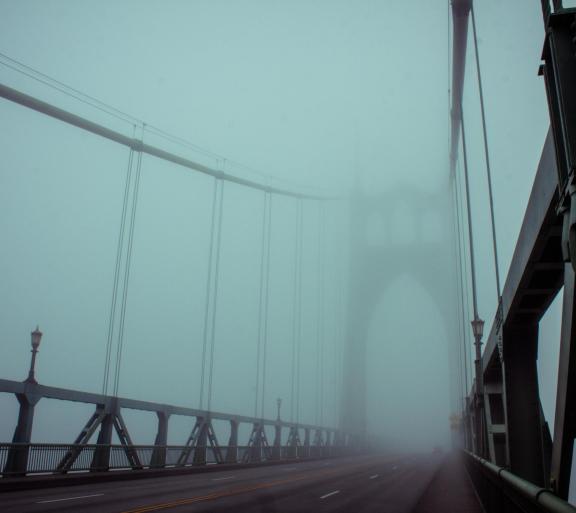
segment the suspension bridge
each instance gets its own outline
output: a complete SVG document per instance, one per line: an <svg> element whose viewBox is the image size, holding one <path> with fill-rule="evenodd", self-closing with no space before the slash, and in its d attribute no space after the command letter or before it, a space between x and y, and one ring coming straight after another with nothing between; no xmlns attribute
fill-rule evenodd
<svg viewBox="0 0 576 513"><path fill-rule="evenodd" d="M0 379L0 393L17 398L17 418L8 420L9 408L1 416L14 426L12 440L0 443L0 501L3 511L118 511L135 513L164 510L199 511L410 511L569 512L573 443L576 436L574 382L576 231L575 174L576 166L576 8L564 7L561 0L541 1L546 34L540 74L546 86L550 123L508 273L501 282L487 128L477 29L472 0L451 0L452 52L449 161L445 191L424 193L408 190L369 194L357 187L346 197L275 182L269 177L240 173L233 163L213 153L190 159L188 143L5 56L1 63L120 122L120 129L0 83L1 102L112 145L122 156L119 210L103 341L104 361L92 365L101 379L98 391L64 388L42 382L38 354L44 336L39 325L31 334L32 354L26 380ZM195 373L177 374L172 396L188 398L185 404L124 395L128 360L127 329L131 303L141 290L134 285L137 229L146 231L140 207L148 169L161 164L205 179L201 218L207 224L201 276L202 301L195 305L194 321L199 333L193 356ZM404 453L392 447L379 448L367 431L367 390L368 330L380 298L400 273L409 274L437 303L449 351L452 452ZM256 211L250 256L253 324L249 332L255 343L248 348L238 344L231 356L238 367L251 361L250 411L215 408L218 386L229 377L218 366L218 331L224 329L222 291L242 270L225 274L222 263L231 232L223 226L237 215L226 201L241 189ZM496 285L496 316L485 331L478 302L475 234L471 203L467 122L463 104L467 49L472 46L478 88ZM553 428L543 412L538 380L539 323L560 291L562 295L562 318L556 406ZM33 428L37 409L46 404L55 409L50 422L75 435L66 443L38 442ZM138 429L134 414L154 417L154 444L135 444L132 433ZM64 420L54 402L84 405L85 417ZM172 424L184 418L186 438L180 445L169 444ZM397 212L401 211L412 236L391 237ZM279 288L291 307L273 318L271 305ZM333 225L341 222L344 210L349 233L344 240L334 236ZM273 362L269 356L276 345L283 345L281 362ZM283 373L285 397L280 397L273 384ZM248 330L241 321L227 334ZM303 378L305 371L313 371L313 386ZM278 223L288 217L290 234ZM177 307L164 297L167 311ZM282 336L272 335L277 323ZM469 360L472 342L476 358ZM274 258L281 252L283 265ZM156 311L149 322L158 322Z"/></svg>

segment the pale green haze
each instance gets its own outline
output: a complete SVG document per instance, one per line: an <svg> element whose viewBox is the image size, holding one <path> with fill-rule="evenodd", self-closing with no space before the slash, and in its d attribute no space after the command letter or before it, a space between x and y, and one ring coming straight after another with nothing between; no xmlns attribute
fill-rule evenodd
<svg viewBox="0 0 576 513"><path fill-rule="evenodd" d="M142 129L60 91L37 71L146 123L144 142L238 177L329 198L303 201L301 286L300 421L338 426L344 417L342 387L353 345L366 342L366 405L369 436L391 450L430 450L435 446L450 447L449 415L458 412L472 377L471 303L465 304L468 384L458 363L462 344L457 297L452 192L448 168L451 37L448 1L435 0L0 0L0 82L126 135L142 138ZM0 378L23 380L29 368L29 334L38 323L43 334L36 375L42 384L101 393L116 257L129 152L125 147L0 98ZM144 154L135 221L118 395L191 407L199 407L214 178ZM272 194L269 295L265 377L257 362L264 192L228 182L224 184L211 409L253 416L257 389L265 418L276 417L276 398L283 398L282 416L290 420L298 199ZM484 0L475 2L492 171L500 271L506 277L549 123L543 79L537 75L544 34L539 0ZM490 328L497 306L482 132L473 46L469 43L464 98L480 314ZM33 436L35 442L72 442L92 412L92 405L71 405L43 399L37 406ZM553 421L561 307L555 303L542 322L539 367L542 402L548 422ZM151 414L125 412L135 443L153 443L157 419ZM13 396L1 395L0 441L11 441L18 405ZM168 443L182 444L189 433L191 418L172 417ZM356 258L370 250L381 255L363 267ZM354 296L358 269L371 281ZM150 125L191 143L165 139ZM372 210L357 224L354 216L370 203ZM116 345L112 345L112 369L116 361Z"/></svg>

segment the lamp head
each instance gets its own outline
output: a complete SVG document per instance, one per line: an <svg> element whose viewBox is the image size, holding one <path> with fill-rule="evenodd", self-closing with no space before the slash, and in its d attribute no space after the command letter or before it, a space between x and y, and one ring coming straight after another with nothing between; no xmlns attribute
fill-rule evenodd
<svg viewBox="0 0 576 513"><path fill-rule="evenodd" d="M35 330L31 333L31 343L33 350L37 350L40 344L43 333L40 331L38 325Z"/></svg>
<svg viewBox="0 0 576 513"><path fill-rule="evenodd" d="M481 339L483 335L484 324L483 320L479 318L475 318L475 319L471 321L471 323L473 331L475 338Z"/></svg>

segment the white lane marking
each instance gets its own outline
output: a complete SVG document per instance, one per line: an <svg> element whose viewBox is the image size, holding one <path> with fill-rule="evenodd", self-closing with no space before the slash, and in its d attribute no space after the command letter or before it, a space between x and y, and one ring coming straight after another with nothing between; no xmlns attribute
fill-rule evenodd
<svg viewBox="0 0 576 513"><path fill-rule="evenodd" d="M97 493L99 494L94 494L82 496L78 496L66 498L47 500L39 501L35 503L39 504L56 502L72 500L102 496L105 494L103 493Z"/></svg>
<svg viewBox="0 0 576 513"><path fill-rule="evenodd" d="M379 475L377 474L370 476L369 479L375 479L379 477Z"/></svg>
<svg viewBox="0 0 576 513"><path fill-rule="evenodd" d="M336 491L331 492L320 497L320 500L322 500L334 495L340 493L340 490L336 490Z"/></svg>
<svg viewBox="0 0 576 513"><path fill-rule="evenodd" d="M224 477L216 478L211 479L214 481L218 481L232 479L236 477L234 476L228 476Z"/></svg>
<svg viewBox="0 0 576 513"><path fill-rule="evenodd" d="M324 466L330 466L334 464L330 462L329 462L328 463L324 463Z"/></svg>

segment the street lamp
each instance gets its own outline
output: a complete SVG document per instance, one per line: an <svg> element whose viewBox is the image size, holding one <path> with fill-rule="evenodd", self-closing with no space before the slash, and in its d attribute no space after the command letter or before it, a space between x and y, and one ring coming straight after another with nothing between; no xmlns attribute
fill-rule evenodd
<svg viewBox="0 0 576 513"><path fill-rule="evenodd" d="M475 339L479 340L481 339L483 335L484 321L481 319L476 317L475 319L471 321L473 332Z"/></svg>
<svg viewBox="0 0 576 513"><path fill-rule="evenodd" d="M474 344L475 346L475 362L476 384L476 391L478 396L478 400L481 401L481 396L483 392L483 384L481 364L481 350L483 331L484 325L484 321L476 316L471 322L472 327L475 340Z"/></svg>
<svg viewBox="0 0 576 513"><path fill-rule="evenodd" d="M35 368L36 356L41 340L43 334L42 333L37 325L35 330L31 334L31 341L32 351L31 363L28 378L24 381L27 383L37 384L35 377Z"/></svg>
<svg viewBox="0 0 576 513"><path fill-rule="evenodd" d="M475 314L474 318L471 322L473 333L475 340L475 373L476 377L475 396L475 418L477 438L476 447L477 454L481 456L485 456L484 445L483 402L483 373L481 355L481 348L484 325L484 321Z"/></svg>
<svg viewBox="0 0 576 513"><path fill-rule="evenodd" d="M277 401L277 421L279 421L281 420L280 413L281 408L282 400L281 398L277 398L276 403Z"/></svg>

